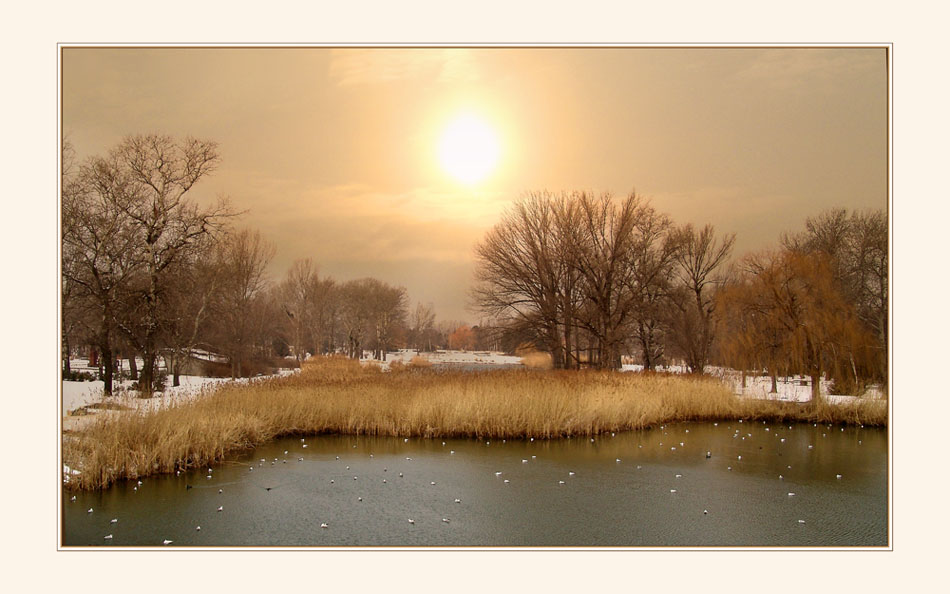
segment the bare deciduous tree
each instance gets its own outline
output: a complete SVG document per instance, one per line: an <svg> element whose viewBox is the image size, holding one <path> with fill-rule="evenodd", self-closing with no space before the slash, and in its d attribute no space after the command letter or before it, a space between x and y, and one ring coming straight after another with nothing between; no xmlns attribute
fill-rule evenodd
<svg viewBox="0 0 950 594"><path fill-rule="evenodd" d="M259 231L243 230L227 235L218 247L217 260L222 280L217 291L216 321L218 342L230 361L232 378L239 377L243 374L242 363L249 353L249 347L254 343L255 321L268 283L266 269L275 252L274 247L263 238Z"/></svg>
<svg viewBox="0 0 950 594"><path fill-rule="evenodd" d="M719 272L728 259L735 241L735 234L726 235L720 240L716 239L714 229L710 224L698 231L691 225L687 224L677 230L675 235L677 271L680 288L672 294L672 302L676 308L673 324L672 340L683 357L691 373L702 374L708 362L716 328L715 290L724 280Z"/></svg>

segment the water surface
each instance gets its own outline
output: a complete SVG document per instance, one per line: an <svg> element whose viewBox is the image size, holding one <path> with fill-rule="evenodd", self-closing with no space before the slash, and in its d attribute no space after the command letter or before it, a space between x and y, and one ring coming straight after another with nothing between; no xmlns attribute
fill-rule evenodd
<svg viewBox="0 0 950 594"><path fill-rule="evenodd" d="M649 546L887 546L887 436L885 430L853 427L722 422L715 424L683 423L642 431L546 441L376 438L359 436L325 436L281 439L211 469L123 482L101 492L63 493L63 542L65 546L160 546L168 539L171 546L493 546Z"/></svg>

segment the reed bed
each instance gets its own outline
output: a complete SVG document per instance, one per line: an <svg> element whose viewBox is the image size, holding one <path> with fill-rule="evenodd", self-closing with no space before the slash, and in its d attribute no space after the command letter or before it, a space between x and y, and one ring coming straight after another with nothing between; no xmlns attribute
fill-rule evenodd
<svg viewBox="0 0 950 594"><path fill-rule="evenodd" d="M194 400L152 412L115 412L101 415L92 426L64 440L63 451L64 463L82 472L70 478L69 487L81 489L103 488L114 481L208 465L223 460L230 454L282 436L333 433L396 436L507 438L554 438L638 429L669 422L727 420L733 418L886 425L887 405L882 401L836 406L806 406L777 402L738 399L717 380L655 374L512 370L476 373L405 366L388 374L351 360L330 358L304 364L298 375L218 388Z"/></svg>

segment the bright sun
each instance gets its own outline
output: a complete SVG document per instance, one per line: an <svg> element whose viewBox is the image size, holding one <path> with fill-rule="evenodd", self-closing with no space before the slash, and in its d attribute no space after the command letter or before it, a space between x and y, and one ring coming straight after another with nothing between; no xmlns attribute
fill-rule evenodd
<svg viewBox="0 0 950 594"><path fill-rule="evenodd" d="M479 182L492 172L497 163L499 155L499 145L493 129L482 119L472 114L465 114L457 117L444 130L438 148L439 159L444 170L461 182L467 184L473 184Z"/></svg>

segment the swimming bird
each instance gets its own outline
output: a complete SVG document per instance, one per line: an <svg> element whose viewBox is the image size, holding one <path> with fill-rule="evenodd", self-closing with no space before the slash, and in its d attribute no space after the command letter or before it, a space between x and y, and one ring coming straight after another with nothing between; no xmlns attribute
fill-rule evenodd
<svg viewBox="0 0 950 594"><path fill-rule="evenodd" d="M401 477L403 477L403 473L400 472L398 476Z"/></svg>
<svg viewBox="0 0 950 594"><path fill-rule="evenodd" d="M167 545L172 543L174 541L166 539L164 540L163 541L163 545Z"/></svg>
<svg viewBox="0 0 950 594"><path fill-rule="evenodd" d="M196 531L200 531L201 529L200 525L198 526L196 526Z"/></svg>
<svg viewBox="0 0 950 594"><path fill-rule="evenodd" d="M118 520L116 519L118 518L112 518L114 519L110 520L110 524L116 524Z"/></svg>
<svg viewBox="0 0 950 594"><path fill-rule="evenodd" d="M841 479L842 477L842 475L840 474L836 474L836 479Z"/></svg>
<svg viewBox="0 0 950 594"><path fill-rule="evenodd" d="M457 498L453 501L458 504L462 503L461 502L460 499Z"/></svg>
<svg viewBox="0 0 950 594"><path fill-rule="evenodd" d="M223 506L219 506L217 509L218 512L222 512L223 510Z"/></svg>
<svg viewBox="0 0 950 594"><path fill-rule="evenodd" d="M801 524L805 524L805 521L800 519L799 521L798 519L798 523Z"/></svg>
<svg viewBox="0 0 950 594"><path fill-rule="evenodd" d="M326 529L328 528L328 524L324 522L325 523L321 523L320 527L324 529Z"/></svg>
<svg viewBox="0 0 950 594"><path fill-rule="evenodd" d="M137 481L137 485L140 486L143 484L142 481L138 480L140 481Z"/></svg>
<svg viewBox="0 0 950 594"><path fill-rule="evenodd" d="M449 523L449 519L445 518L442 518L442 522L445 523Z"/></svg>
<svg viewBox="0 0 950 594"><path fill-rule="evenodd" d="M413 524L415 523L413 519L409 518L408 521L408 523Z"/></svg>
<svg viewBox="0 0 950 594"><path fill-rule="evenodd" d="M220 488L218 492L219 494L223 493L223 490L221 489Z"/></svg>
<svg viewBox="0 0 950 594"><path fill-rule="evenodd" d="M93 512L93 508L89 508L87 511L87 513L91 513Z"/></svg>
<svg viewBox="0 0 950 594"><path fill-rule="evenodd" d="M213 478L211 477L213 476L209 474L206 478L209 479Z"/></svg>
<svg viewBox="0 0 950 594"><path fill-rule="evenodd" d="M361 502L362 502L363 498L362 497L358 497L358 501Z"/></svg>
<svg viewBox="0 0 950 594"><path fill-rule="evenodd" d="M430 485L434 485L433 486L437 484L433 481L434 482L430 482Z"/></svg>
<svg viewBox="0 0 950 594"><path fill-rule="evenodd" d="M254 467L253 469L253 466L250 466L249 469L249 471L253 471Z"/></svg>
<svg viewBox="0 0 950 594"><path fill-rule="evenodd" d="M504 483L508 483L510 482L507 478L506 480L505 478Z"/></svg>
<svg viewBox="0 0 950 594"><path fill-rule="evenodd" d="M111 540L113 537L112 533L104 537L105 540Z"/></svg>
<svg viewBox="0 0 950 594"><path fill-rule="evenodd" d="M285 450L284 453L284 455L287 455L288 453L289 452Z"/></svg>
<svg viewBox="0 0 950 594"><path fill-rule="evenodd" d="M503 473L500 471L499 471L495 472L496 477L497 476L499 476Z"/></svg>
<svg viewBox="0 0 950 594"><path fill-rule="evenodd" d="M307 448L308 446L308 444L305 444L301 447L303 448Z"/></svg>
<svg viewBox="0 0 950 594"><path fill-rule="evenodd" d="M302 457L298 457L298 461L303 461L303 458Z"/></svg>
<svg viewBox="0 0 950 594"><path fill-rule="evenodd" d="M704 515L708 514L708 511L704 509L703 512Z"/></svg>
<svg viewBox="0 0 950 594"><path fill-rule="evenodd" d="M575 472L571 471L569 471L569 476L574 476L575 474Z"/></svg>
<svg viewBox="0 0 950 594"><path fill-rule="evenodd" d="M742 458L742 456L740 455L738 455L737 460L741 460Z"/></svg>
<svg viewBox="0 0 950 594"><path fill-rule="evenodd" d="M616 461L616 463L620 463L621 461L622 460L618 458L614 461Z"/></svg>
<svg viewBox="0 0 950 594"><path fill-rule="evenodd" d="M682 474L677 474L676 473L675 478L681 478L682 476Z"/></svg>
<svg viewBox="0 0 950 594"><path fill-rule="evenodd" d="M76 497L75 495L71 497L71 501L74 502L76 501Z"/></svg>
<svg viewBox="0 0 950 594"><path fill-rule="evenodd" d="M711 458L711 452L709 451L707 451L705 456L707 459Z"/></svg>
<svg viewBox="0 0 950 594"><path fill-rule="evenodd" d="M795 496L795 493L793 492L789 492L788 495L789 497L794 496Z"/></svg>
<svg viewBox="0 0 950 594"><path fill-rule="evenodd" d="M455 452L456 451L452 450L451 449L450 454L454 454Z"/></svg>
<svg viewBox="0 0 950 594"><path fill-rule="evenodd" d="M522 459L521 463L522 462L524 464L528 462L528 460L526 459Z"/></svg>
<svg viewBox="0 0 950 594"><path fill-rule="evenodd" d="M192 489L193 487L192 485L188 484L186 484L186 491Z"/></svg>
<svg viewBox="0 0 950 594"><path fill-rule="evenodd" d="M560 481L559 479L558 484L562 484L561 485L565 484L565 481L561 480Z"/></svg>
<svg viewBox="0 0 950 594"><path fill-rule="evenodd" d="M334 484L335 481L332 479L330 481L331 484Z"/></svg>
<svg viewBox="0 0 950 594"><path fill-rule="evenodd" d="M672 489L671 488L670 493L676 493L676 489Z"/></svg>

